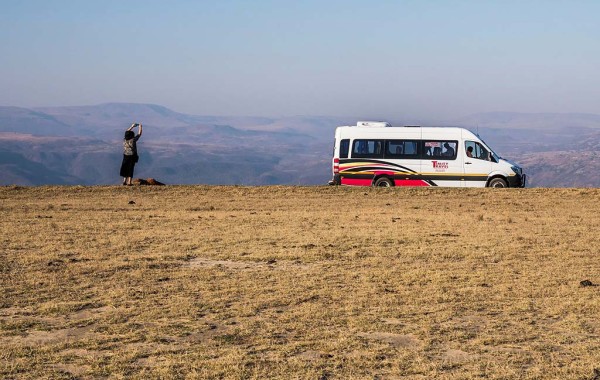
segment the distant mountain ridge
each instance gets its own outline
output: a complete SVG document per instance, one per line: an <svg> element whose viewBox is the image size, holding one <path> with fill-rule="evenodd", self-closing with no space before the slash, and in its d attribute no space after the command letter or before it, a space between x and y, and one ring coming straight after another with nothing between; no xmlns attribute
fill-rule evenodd
<svg viewBox="0 0 600 380"><path fill-rule="evenodd" d="M475 127L491 128L532 129L542 129L546 130L561 129L566 127L571 128L580 128L591 129L600 128L600 115L595 114L575 113L528 113L506 112L488 112L474 114L461 118L456 121L462 125L471 125Z"/></svg>
<svg viewBox="0 0 600 380"><path fill-rule="evenodd" d="M74 132L70 125L66 124L49 114L31 109L16 107L10 107L0 106L0 132L7 132L30 133L35 134L40 133L55 136L70 136Z"/></svg>
<svg viewBox="0 0 600 380"><path fill-rule="evenodd" d="M340 125L353 125L357 121L371 118L353 117L300 116L278 118L256 117L201 116L180 113L160 105L129 103L106 103L92 106L47 107L28 108L0 106L0 184L40 185L45 184L83 184L88 185L118 183L118 168L121 157L121 141L124 130L133 122L142 122L145 127L140 146L141 160L136 169L136 177L152 177L166 183L249 184L324 184L330 177L334 128ZM592 154L600 143L600 114L529 114L506 112L490 112L470 115L457 120L392 120L394 125L447 125L462 126L477 132L500 154L524 164L532 185L549 186L600 186L598 175L598 157Z"/></svg>
<svg viewBox="0 0 600 380"><path fill-rule="evenodd" d="M319 164L315 175L314 162L321 162L317 152L330 150L321 148L319 139L294 128L288 128L285 122L275 125L281 120L261 117L229 117L185 115L161 106L149 104L108 103L95 106L67 107L48 107L29 109L14 107L0 107L0 184L108 184L118 182L118 170L122 153L121 142L124 130L134 121L143 122L145 129L139 144L141 161L136 170L136 176L157 178L168 183L251 184L306 183L313 184L326 182L329 169L327 163ZM295 160L300 160L307 169L299 172Z"/></svg>

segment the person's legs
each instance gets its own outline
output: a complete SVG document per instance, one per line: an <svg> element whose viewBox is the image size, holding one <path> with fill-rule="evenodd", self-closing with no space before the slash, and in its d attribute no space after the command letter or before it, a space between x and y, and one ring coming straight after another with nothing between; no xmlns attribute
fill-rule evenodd
<svg viewBox="0 0 600 380"><path fill-rule="evenodd" d="M131 163L131 169L130 176L126 179L128 179L128 185L132 185L132 181L135 165L135 161Z"/></svg>

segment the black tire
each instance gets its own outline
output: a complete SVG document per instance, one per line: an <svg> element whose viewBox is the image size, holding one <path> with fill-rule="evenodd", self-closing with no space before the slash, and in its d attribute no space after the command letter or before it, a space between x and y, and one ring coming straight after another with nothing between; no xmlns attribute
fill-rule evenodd
<svg viewBox="0 0 600 380"><path fill-rule="evenodd" d="M373 184L374 187L393 187L394 185L391 179L390 179L386 177L381 177L377 179Z"/></svg>
<svg viewBox="0 0 600 380"><path fill-rule="evenodd" d="M498 178L494 178L488 183L488 187L497 188L506 188L509 186L508 185L507 181L502 178L496 177Z"/></svg>

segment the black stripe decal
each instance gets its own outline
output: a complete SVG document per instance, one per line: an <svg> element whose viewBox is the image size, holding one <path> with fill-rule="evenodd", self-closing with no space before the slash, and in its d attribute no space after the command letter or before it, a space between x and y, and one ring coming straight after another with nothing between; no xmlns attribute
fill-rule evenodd
<svg viewBox="0 0 600 380"><path fill-rule="evenodd" d="M349 163L362 162L367 162L369 163L385 165L387 167L394 167L399 169L404 172L416 173L417 172L413 170L399 165L384 161L369 159L340 159L340 165Z"/></svg>
<svg viewBox="0 0 600 380"><path fill-rule="evenodd" d="M341 172L344 173L353 173L357 172L374 171L386 171L390 172L399 173L402 175L404 172L408 175L412 175L415 173L413 172L408 172L400 171L395 168L384 167L374 166L360 166L362 167L351 168L342 170Z"/></svg>
<svg viewBox="0 0 600 380"><path fill-rule="evenodd" d="M410 173L397 173L391 176L394 180L422 180L427 182L433 185L430 181L469 181L467 182L476 181L487 181L488 177L486 176L474 176L452 175L422 175ZM340 173L340 175L346 178L365 179L374 178L374 174L357 174L347 171Z"/></svg>

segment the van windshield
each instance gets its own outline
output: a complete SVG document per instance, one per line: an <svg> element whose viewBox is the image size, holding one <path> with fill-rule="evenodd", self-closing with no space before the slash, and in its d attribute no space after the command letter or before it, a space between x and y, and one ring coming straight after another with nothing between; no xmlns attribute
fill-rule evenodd
<svg viewBox="0 0 600 380"><path fill-rule="evenodd" d="M494 152L490 147L482 138L478 136L480 140L485 146L489 151L494 162L499 162L501 157Z"/></svg>

